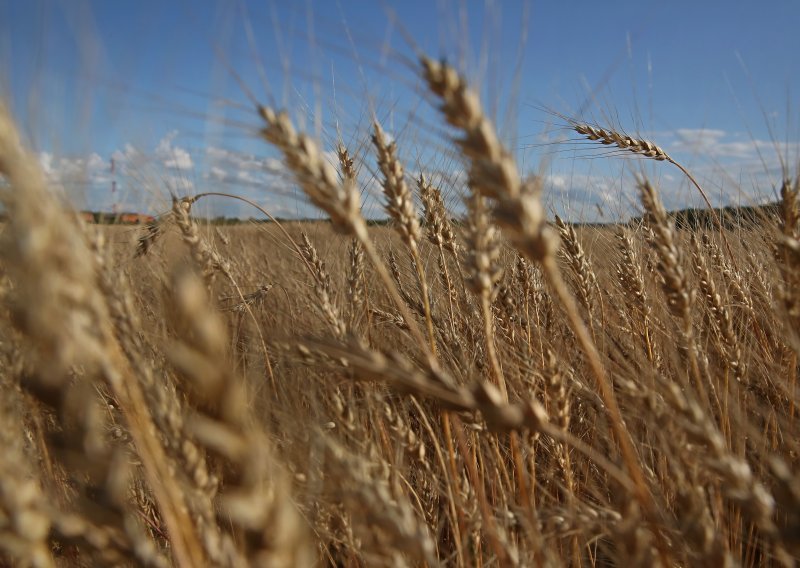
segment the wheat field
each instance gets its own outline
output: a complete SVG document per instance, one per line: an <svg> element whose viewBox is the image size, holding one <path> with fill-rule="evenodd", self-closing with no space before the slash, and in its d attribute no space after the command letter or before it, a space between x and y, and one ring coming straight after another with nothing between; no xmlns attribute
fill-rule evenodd
<svg viewBox="0 0 800 568"><path fill-rule="evenodd" d="M635 180L643 214L637 222L595 228L549 217L542 203L540 177L523 174L469 83L450 66L421 56L416 68L449 138L446 146L468 173L457 192L467 197L465 214L451 212L432 176L411 176L387 127L376 123L357 158L352 147L324 148L280 110L258 105L252 112L265 146L275 148L302 194L330 220L214 227L192 215L200 196L175 196L172 209L141 230L86 225L50 192L37 160L23 143L9 111L0 111L0 197L6 209L0 252L2 315L0 383L0 557L7 566L60 566L793 566L800 554L800 498L797 373L800 348L800 181L787 170L779 205L751 224L723 224L715 212L704 227L682 226L665 209L657 186L642 175ZM569 122L577 135L684 174L704 197L703 189L685 168L654 143L581 122ZM375 227L362 216L358 174L364 160L376 170L390 224ZM338 168L323 156L335 150Z"/></svg>

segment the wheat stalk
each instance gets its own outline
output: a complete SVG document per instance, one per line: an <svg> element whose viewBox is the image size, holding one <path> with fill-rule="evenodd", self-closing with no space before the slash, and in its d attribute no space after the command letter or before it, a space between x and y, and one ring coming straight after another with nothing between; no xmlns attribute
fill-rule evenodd
<svg viewBox="0 0 800 568"><path fill-rule="evenodd" d="M409 326L409 331L423 351L428 351L429 346L397 291L368 234L366 222L361 214L359 192L353 179L346 179L340 184L335 170L331 164L324 159L316 143L306 135L297 133L288 116L284 113L277 113L269 107L259 106L258 112L265 124L261 136L281 150L288 166L295 176L300 186L313 204L328 213L334 226L340 231L358 239L398 309Z"/></svg>
<svg viewBox="0 0 800 568"><path fill-rule="evenodd" d="M653 514L653 504L629 434L624 424L616 398L596 348L577 310L574 299L565 288L560 272L553 258L558 243L545 221L545 217L536 186L530 183L523 184L512 156L501 144L489 119L484 115L479 98L453 68L423 56L420 61L423 76L430 91L440 99L440 110L448 123L459 130L461 134L455 141L469 163L468 180L473 191L494 200L497 223L506 230L515 246L533 261L540 262L567 312L571 325L587 355L589 364L610 415L610 425L619 444L627 467L637 486L637 496L646 512Z"/></svg>

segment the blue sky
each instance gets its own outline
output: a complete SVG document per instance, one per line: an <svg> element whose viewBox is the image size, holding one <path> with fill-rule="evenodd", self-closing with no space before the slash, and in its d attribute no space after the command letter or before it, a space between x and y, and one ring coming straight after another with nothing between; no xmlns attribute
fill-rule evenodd
<svg viewBox="0 0 800 568"><path fill-rule="evenodd" d="M642 170L660 182L668 207L699 205L697 197L673 167L614 156L590 143L576 143L554 111L651 138L695 172L717 204L752 203L769 199L784 155L794 172L799 156L800 2L789 0L757 2L523 2L415 1L392 3L341 0L204 2L0 0L0 93L9 103L53 184L67 192L79 207L160 212L167 208L169 194L219 190L248 196L279 216L313 216L270 148L257 137L258 123L250 97L286 109L331 151L340 137L360 159L366 214L380 217L380 200L367 135L373 113L396 138L409 173L428 172L441 182L455 209L459 206L463 173L412 64L414 48L451 61L474 83L525 173L543 173L548 181L545 199L551 209L574 218L612 220L634 211L633 174ZM256 214L236 202L209 201L207 213L246 216Z"/></svg>

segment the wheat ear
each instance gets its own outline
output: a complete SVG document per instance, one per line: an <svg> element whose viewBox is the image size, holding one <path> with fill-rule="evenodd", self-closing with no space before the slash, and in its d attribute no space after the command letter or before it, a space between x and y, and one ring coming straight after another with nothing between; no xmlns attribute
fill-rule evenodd
<svg viewBox="0 0 800 568"><path fill-rule="evenodd" d="M468 178L472 190L493 200L496 205L496 220L508 233L514 245L530 259L541 263L568 316L572 328L585 352L601 396L609 413L611 428L620 446L626 466L636 486L636 494L644 510L650 515L655 515L654 505L629 433L625 424L610 381L587 328L579 314L575 300L567 290L559 269L554 261L557 239L546 224L544 211L537 190L540 184L522 183L514 159L501 143L490 120L484 115L478 95L469 88L466 81L450 66L422 56L420 61L423 76L430 90L440 101L439 108L448 123L460 131L462 136L455 140L469 163Z"/></svg>
<svg viewBox="0 0 800 568"><path fill-rule="evenodd" d="M725 234L724 227L716 211L713 207L706 193L691 173L681 164L674 159L660 147L651 141L622 134L611 129L603 128L573 121L569 121L573 130L590 140L599 142L604 145L614 145L623 150L658 161L665 161L678 168L697 189L711 213L715 223L725 244L732 263L738 269L733 252Z"/></svg>
<svg viewBox="0 0 800 568"><path fill-rule="evenodd" d="M507 387L497 353L494 329L494 317L491 307L498 293L498 285L504 272L499 265L500 250L498 230L491 224L485 198L478 194L473 194L468 201L469 214L465 234L465 261L466 285L479 298L484 326L484 336L493 382L499 389L504 398L508 399Z"/></svg>
<svg viewBox="0 0 800 568"><path fill-rule="evenodd" d="M397 308L409 326L409 332L423 351L433 360L434 356L426 340L397 290L368 233L366 221L361 213L359 192L354 179L339 180L336 170L323 156L315 141L306 135L297 132L287 114L279 113L269 107L259 106L257 110L265 125L261 132L262 136L282 152L287 166L306 195L313 204L327 213L336 229L359 240Z"/></svg>
<svg viewBox="0 0 800 568"><path fill-rule="evenodd" d="M431 352L436 353L436 346L427 281L419 252L419 242L421 235L417 212L414 206L412 195L404 176L404 169L397 155L397 147L394 141L388 142L380 124L376 121L374 125L374 132L372 140L377 152L379 168L384 177L382 185L386 199L385 208L392 219L396 222L398 231L403 241L409 249L415 269L421 292L424 315Z"/></svg>
<svg viewBox="0 0 800 568"><path fill-rule="evenodd" d="M640 264L637 258L637 253L629 231L622 229L617 235L621 252L621 262L616 264L617 277L622 287L626 291L625 298L631 312L640 318L643 331L642 335L649 361L654 362L654 356L650 328L650 317L651 309Z"/></svg>
<svg viewBox="0 0 800 568"><path fill-rule="evenodd" d="M593 316L592 309L595 303L597 288L597 278L587 258L573 226L565 223L560 217L556 216L556 223L561 239L563 251L577 284L578 299L585 311L589 328L593 329Z"/></svg>

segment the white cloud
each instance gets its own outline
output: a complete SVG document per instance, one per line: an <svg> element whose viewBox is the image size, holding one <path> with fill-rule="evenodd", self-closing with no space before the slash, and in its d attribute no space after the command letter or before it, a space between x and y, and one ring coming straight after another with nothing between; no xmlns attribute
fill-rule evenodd
<svg viewBox="0 0 800 568"><path fill-rule="evenodd" d="M193 167L193 161L189 152L182 147L174 145L173 142L179 133L174 130L165 135L156 147L155 152L156 157L162 161L162 165L167 168L186 171Z"/></svg>
<svg viewBox="0 0 800 568"><path fill-rule="evenodd" d="M172 148L172 157L164 161L164 166L171 169L188 170L192 168L193 162L189 152L179 147Z"/></svg>
<svg viewBox="0 0 800 568"><path fill-rule="evenodd" d="M545 183L549 184L552 188L558 190L562 190L566 189L567 185L567 180L565 176L556 174L548 174L546 177Z"/></svg>
<svg viewBox="0 0 800 568"><path fill-rule="evenodd" d="M717 129L701 129L681 128L676 130L671 134L676 138L669 147L671 152L686 152L702 157L717 159L746 160L759 159L759 154L771 159L779 152L783 155L796 155L800 146L799 142L774 142L769 140L755 139L748 135L740 133L730 133L726 131Z"/></svg>
<svg viewBox="0 0 800 568"><path fill-rule="evenodd" d="M264 158L251 154L244 153L213 146L209 146L206 150L206 156L211 159L213 163L228 170L233 170L237 171L242 170L255 171L272 170L281 171L284 169L281 161L273 158Z"/></svg>
<svg viewBox="0 0 800 568"><path fill-rule="evenodd" d="M92 153L89 157L87 163L87 168L94 171L98 171L106 167L106 162L100 155L96 153Z"/></svg>
<svg viewBox="0 0 800 568"><path fill-rule="evenodd" d="M237 179L244 183L256 183L258 181L254 175L246 170L241 170L237 172Z"/></svg>
<svg viewBox="0 0 800 568"><path fill-rule="evenodd" d="M687 142L688 143L695 143L702 146L716 143L727 135L726 131L718 129L699 129L681 128L674 131L678 138Z"/></svg>
<svg viewBox="0 0 800 568"><path fill-rule="evenodd" d="M42 169L46 176L51 177L53 170L53 155L47 152L41 152L39 156L39 162Z"/></svg>
<svg viewBox="0 0 800 568"><path fill-rule="evenodd" d="M286 168L283 162L275 158L268 158L263 162L267 170L275 172L280 172L285 171Z"/></svg>
<svg viewBox="0 0 800 568"><path fill-rule="evenodd" d="M218 181L222 181L226 179L227 173L221 168L216 166L212 166L209 172L208 177L211 179Z"/></svg>
<svg viewBox="0 0 800 568"><path fill-rule="evenodd" d="M67 186L78 187L90 184L104 183L109 180L108 173L108 164L99 154L93 153L86 157L57 157L49 152L40 152L39 157L39 164L52 186L63 188Z"/></svg>
<svg viewBox="0 0 800 568"><path fill-rule="evenodd" d="M131 143L125 143L123 150L117 150L112 153L112 158L118 166L126 167L132 163L141 160L143 156Z"/></svg>

